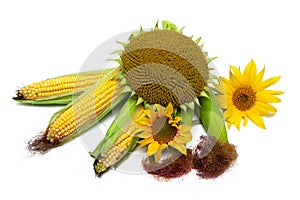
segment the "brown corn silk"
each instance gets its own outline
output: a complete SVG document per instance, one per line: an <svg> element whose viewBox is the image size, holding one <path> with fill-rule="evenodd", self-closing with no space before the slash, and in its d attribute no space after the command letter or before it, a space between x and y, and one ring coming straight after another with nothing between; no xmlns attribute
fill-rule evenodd
<svg viewBox="0 0 300 200"><path fill-rule="evenodd" d="M194 150L193 154L192 168L196 170L199 177L204 179L208 179L217 178L229 169L235 162L238 156L234 145L227 143L229 142L224 142L220 141L213 137L205 136L201 136L201 141Z"/></svg>

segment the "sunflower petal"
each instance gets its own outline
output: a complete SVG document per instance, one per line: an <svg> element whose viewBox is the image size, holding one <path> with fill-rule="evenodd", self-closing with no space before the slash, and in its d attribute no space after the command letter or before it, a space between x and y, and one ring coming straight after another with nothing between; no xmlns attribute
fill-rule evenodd
<svg viewBox="0 0 300 200"><path fill-rule="evenodd" d="M180 143L184 144L191 141L192 139L192 134L189 132L185 132L187 133L182 133L178 134L174 137L174 141Z"/></svg>
<svg viewBox="0 0 300 200"><path fill-rule="evenodd" d="M256 78L256 75L257 71L256 64L251 58L251 60L247 65L244 71L244 80L246 85L252 85L253 81L254 82Z"/></svg>
<svg viewBox="0 0 300 200"><path fill-rule="evenodd" d="M240 130L240 125L242 118L243 114L240 110L236 109L233 109L233 111L232 116L227 120L229 121L235 125L238 130Z"/></svg>
<svg viewBox="0 0 300 200"><path fill-rule="evenodd" d="M256 77L255 81L253 82L252 87L256 92L260 91L260 90L262 83L263 76L265 71L265 66L258 74Z"/></svg>
<svg viewBox="0 0 300 200"><path fill-rule="evenodd" d="M180 125L179 128L180 132L189 132L191 130L192 126L184 124L182 125Z"/></svg>
<svg viewBox="0 0 300 200"><path fill-rule="evenodd" d="M236 84L239 84L234 86L236 87L243 83L243 76L240 70L234 66L230 66L231 71L230 72L229 76L231 76L231 78L234 78ZM232 73L233 71L233 75Z"/></svg>
<svg viewBox="0 0 300 200"><path fill-rule="evenodd" d="M159 151L158 149L154 155L154 158L156 163L159 162L160 159L162 155L162 151L160 148Z"/></svg>
<svg viewBox="0 0 300 200"><path fill-rule="evenodd" d="M279 95L284 94L284 92L276 90L264 90L263 92L267 94L274 95Z"/></svg>
<svg viewBox="0 0 300 200"><path fill-rule="evenodd" d="M264 81L263 81L260 89L263 90L268 87L274 84L279 81L281 77L279 76L275 76L277 77L273 77L268 79Z"/></svg>
<svg viewBox="0 0 300 200"><path fill-rule="evenodd" d="M153 142L148 145L147 157L148 156L150 156L156 153L160 146L158 142L156 141Z"/></svg>
<svg viewBox="0 0 300 200"><path fill-rule="evenodd" d="M244 128L246 126L248 122L248 118L245 116L243 116L243 121L244 119L243 124Z"/></svg>
<svg viewBox="0 0 300 200"><path fill-rule="evenodd" d="M235 89L235 88L232 84L232 82L229 82L231 81L223 77L220 77L220 80L223 85L224 85L226 92L227 93L231 91L234 91Z"/></svg>
<svg viewBox="0 0 300 200"><path fill-rule="evenodd" d="M244 77L243 76L240 70L236 67L231 65L230 68L233 72L235 76L236 76L240 78Z"/></svg>
<svg viewBox="0 0 300 200"><path fill-rule="evenodd" d="M185 145L178 143L174 141L170 141L168 144L179 151L183 154L186 155L186 149Z"/></svg>
<svg viewBox="0 0 300 200"><path fill-rule="evenodd" d="M252 110L247 110L246 113L247 117L255 124L259 127L265 129L266 129L264 122L262 118L259 114L255 112L251 109Z"/></svg>
<svg viewBox="0 0 300 200"><path fill-rule="evenodd" d="M149 118L153 121L157 118L157 114L154 110L152 106L150 106Z"/></svg>
<svg viewBox="0 0 300 200"><path fill-rule="evenodd" d="M268 94L268 92L262 91L256 94L256 100L259 101L269 103L276 103L281 102L281 99L275 96Z"/></svg>
<svg viewBox="0 0 300 200"><path fill-rule="evenodd" d="M140 145L138 148L139 149L153 142L154 142L154 140L152 136L151 138L149 138L142 140L138 142Z"/></svg>
<svg viewBox="0 0 300 200"><path fill-rule="evenodd" d="M155 106L157 110L159 117L163 117L165 114L165 112L164 107L158 104L155 104Z"/></svg>
<svg viewBox="0 0 300 200"><path fill-rule="evenodd" d="M143 132L137 135L139 136L137 137L142 138L148 138L154 136L149 132Z"/></svg>
<svg viewBox="0 0 300 200"><path fill-rule="evenodd" d="M151 120L147 118L141 118L143 119L136 120L135 123L140 126L150 126L151 124Z"/></svg>
<svg viewBox="0 0 300 200"><path fill-rule="evenodd" d="M214 84L213 82L213 85L216 90L222 94L225 94L225 89L223 85L221 84Z"/></svg>
<svg viewBox="0 0 300 200"><path fill-rule="evenodd" d="M143 111L147 116L149 119L151 117L150 112L151 111L147 109Z"/></svg>
<svg viewBox="0 0 300 200"><path fill-rule="evenodd" d="M172 118L173 111L173 107L171 103L169 103L165 111L167 117Z"/></svg>
<svg viewBox="0 0 300 200"><path fill-rule="evenodd" d="M178 124L181 120L181 117L177 116L173 119L171 117L171 120L170 118L168 122L169 124L176 123Z"/></svg>
<svg viewBox="0 0 300 200"><path fill-rule="evenodd" d="M232 115L235 108L235 106L229 106L225 112L225 119L228 120Z"/></svg>
<svg viewBox="0 0 300 200"><path fill-rule="evenodd" d="M217 94L216 99L218 102L219 106L225 109L227 108L225 95L218 95Z"/></svg>

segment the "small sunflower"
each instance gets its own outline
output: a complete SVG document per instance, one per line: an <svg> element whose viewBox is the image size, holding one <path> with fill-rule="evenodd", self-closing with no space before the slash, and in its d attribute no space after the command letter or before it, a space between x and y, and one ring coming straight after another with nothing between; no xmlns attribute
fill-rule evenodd
<svg viewBox="0 0 300 200"><path fill-rule="evenodd" d="M231 70L229 80L221 76L219 85L215 85L216 89L222 94L217 97L221 107L225 109L225 118L228 122L228 127L234 124L238 130L242 119L243 119L243 126L247 126L248 118L259 127L265 129L265 125L262 116L270 116L274 115L277 111L277 109L268 103L276 103L282 101L277 97L273 95L279 95L284 93L277 90L267 90L265 89L274 84L280 80L280 76L273 77L263 81L263 77L265 70L265 68L257 74L256 64L252 59L247 65L245 69L243 75L238 68L234 66L230 66Z"/></svg>
<svg viewBox="0 0 300 200"><path fill-rule="evenodd" d="M173 117L173 106L169 103L166 109L158 104L154 105L156 109L155 111L151 106L150 109L144 110L146 116L136 122L141 128L142 133L139 134L138 137L143 139L138 143L140 144L139 148L143 147L148 145L147 156L151 156L154 155L155 163L159 161L162 155L162 150L169 146L173 147L183 154L186 155L187 152L185 144L193 139L190 130L191 126L179 123L181 122L181 117L177 116Z"/></svg>

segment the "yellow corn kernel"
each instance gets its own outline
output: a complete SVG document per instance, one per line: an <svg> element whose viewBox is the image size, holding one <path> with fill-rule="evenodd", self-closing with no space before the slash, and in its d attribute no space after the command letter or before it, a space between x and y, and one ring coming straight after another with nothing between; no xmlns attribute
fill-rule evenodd
<svg viewBox="0 0 300 200"><path fill-rule="evenodd" d="M118 70L100 84L98 85L76 101L67 109L56 118L48 127L46 131L47 136L47 140L50 140L50 142L56 142L66 137L79 130L97 117L97 115L107 108L112 102L114 94L117 94L115 90L118 90L122 88L117 87L119 81L115 79L111 79L118 73Z"/></svg>
<svg viewBox="0 0 300 200"><path fill-rule="evenodd" d="M107 70L102 71L98 70L100 71L87 72L63 76L49 79L38 82L33 83L23 87L17 91L16 97L13 99L20 100L35 100L44 98L49 97L54 97L66 94L84 91L86 90L94 84L100 79L104 77L108 72Z"/></svg>
<svg viewBox="0 0 300 200"><path fill-rule="evenodd" d="M96 172L99 176L107 170L118 162L124 154L131 143L136 134L138 130L138 126L134 123L132 122L129 126L127 130L122 133L105 155L101 155L100 158L95 160L94 167ZM134 120L138 120L145 115L142 108L141 110L136 113Z"/></svg>

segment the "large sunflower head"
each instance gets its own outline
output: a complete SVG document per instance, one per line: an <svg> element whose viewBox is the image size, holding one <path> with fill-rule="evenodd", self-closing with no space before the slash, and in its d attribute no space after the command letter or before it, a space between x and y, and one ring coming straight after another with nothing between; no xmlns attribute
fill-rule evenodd
<svg viewBox="0 0 300 200"><path fill-rule="evenodd" d="M131 37L128 44L126 44L121 56L124 73L128 84L138 95L150 104L159 104L165 106L170 103L176 106L193 101L201 92L207 83L208 77L208 63L205 55L202 51L200 46L190 37L183 35L177 28L160 30L157 28L147 32L141 31L137 36Z"/></svg>
<svg viewBox="0 0 300 200"><path fill-rule="evenodd" d="M279 95L284 93L277 90L265 90L270 86L276 83L280 79L280 75L263 81L263 77L265 70L265 68L258 73L255 62L251 60L246 67L243 74L241 73L239 69L234 66L230 66L231 68L229 79L223 78L225 77L220 77L220 84L214 86L223 94L217 96L219 102L222 108L226 109L225 114L225 118L228 122L228 126L235 125L238 130L242 119L244 120L243 123L244 126L248 123L248 118L258 126L265 129L264 120L263 122L262 116L272 116L277 112L276 108L268 103L275 103L280 102L280 99L273 95Z"/></svg>
<svg viewBox="0 0 300 200"><path fill-rule="evenodd" d="M186 148L185 144L193 139L190 130L192 126L186 125L181 123L181 117L177 116L173 116L173 108L172 104L168 104L166 109L159 104L155 104L154 106L144 111L146 115L142 118L136 121L136 124L140 126L141 133L137 136L141 138L139 149L140 148L148 145L147 157L154 155L155 161L157 163L160 159L162 154L162 150L169 146L173 147L186 156Z"/></svg>

